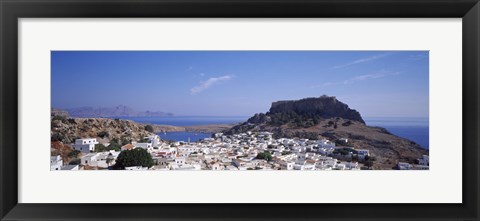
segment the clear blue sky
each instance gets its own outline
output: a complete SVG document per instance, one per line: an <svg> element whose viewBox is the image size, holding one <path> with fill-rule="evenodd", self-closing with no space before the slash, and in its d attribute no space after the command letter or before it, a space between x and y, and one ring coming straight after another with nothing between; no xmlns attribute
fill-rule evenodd
<svg viewBox="0 0 480 221"><path fill-rule="evenodd" d="M318 97L322 95L336 96L340 100L358 111L365 117L428 117L429 75L429 51L112 51L108 52L96 51L53 51L51 63L52 73L52 107L67 108L88 106L97 107L112 107L120 104L129 106L139 111L158 111L171 112L179 116L249 116L255 113L268 111L272 101Z"/></svg>

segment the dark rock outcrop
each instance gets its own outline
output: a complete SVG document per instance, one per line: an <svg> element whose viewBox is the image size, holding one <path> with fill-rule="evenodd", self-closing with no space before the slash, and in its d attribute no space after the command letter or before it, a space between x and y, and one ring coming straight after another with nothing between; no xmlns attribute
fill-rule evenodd
<svg viewBox="0 0 480 221"><path fill-rule="evenodd" d="M345 119L357 121L362 123L366 123L365 122L358 111L351 109L345 104L338 100L334 97L326 96L325 95L318 98L307 98L299 100L281 101L273 102L271 107L267 115L285 112L294 112L299 115L318 116L325 119L330 118L339 117Z"/></svg>

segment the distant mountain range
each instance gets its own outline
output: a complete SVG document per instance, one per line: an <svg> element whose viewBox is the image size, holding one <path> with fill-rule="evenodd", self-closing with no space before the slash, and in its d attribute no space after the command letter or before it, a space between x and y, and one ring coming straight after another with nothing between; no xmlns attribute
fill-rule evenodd
<svg viewBox="0 0 480 221"><path fill-rule="evenodd" d="M68 112L68 115L72 117L85 118L108 117L132 117L155 116L173 116L173 114L165 112L157 111L137 111L130 107L123 105L119 105L114 107L101 107L97 108L86 106L88 107L83 107L64 109L62 110Z"/></svg>

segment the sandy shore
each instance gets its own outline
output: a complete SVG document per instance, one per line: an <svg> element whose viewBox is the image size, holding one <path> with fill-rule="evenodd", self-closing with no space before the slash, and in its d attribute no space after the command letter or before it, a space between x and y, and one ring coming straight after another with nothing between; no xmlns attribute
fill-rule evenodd
<svg viewBox="0 0 480 221"><path fill-rule="evenodd" d="M236 125L234 124L211 124L209 125L205 125L189 126L185 127L186 131L194 132L209 133L216 133L224 131L231 128L232 127Z"/></svg>
<svg viewBox="0 0 480 221"><path fill-rule="evenodd" d="M155 133L162 132L172 132L185 131L185 128L183 127L167 125L152 125L153 128Z"/></svg>

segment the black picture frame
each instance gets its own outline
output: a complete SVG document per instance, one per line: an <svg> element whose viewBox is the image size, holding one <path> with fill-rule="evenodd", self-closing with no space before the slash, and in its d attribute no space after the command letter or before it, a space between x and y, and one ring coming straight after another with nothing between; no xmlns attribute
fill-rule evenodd
<svg viewBox="0 0 480 221"><path fill-rule="evenodd" d="M116 1L102 0L0 0L1 26L1 56L0 63L1 71L0 80L1 84L0 147L1 160L0 165L0 210L1 220L173 220L473 220L479 220L479 100L480 6L477 0L221 0L120 0ZM17 151L18 137L18 18L53 18L72 18L81 17L90 18L175 17L210 17L215 18L238 17L282 18L303 17L317 17L424 18L438 18L451 17L462 18L463 64L462 88L463 128L462 142L463 156L463 203L459 204L122 204L28 204L18 203L18 155Z"/></svg>

